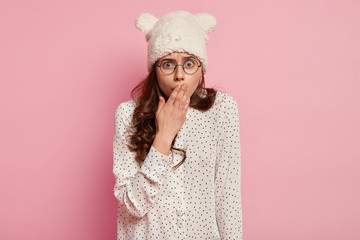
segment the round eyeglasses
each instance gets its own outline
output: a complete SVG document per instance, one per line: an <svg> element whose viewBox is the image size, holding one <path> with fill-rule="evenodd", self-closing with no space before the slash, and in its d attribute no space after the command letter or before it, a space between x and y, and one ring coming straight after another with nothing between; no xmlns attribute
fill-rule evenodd
<svg viewBox="0 0 360 240"><path fill-rule="evenodd" d="M188 58L182 63L184 64L176 64L176 62L174 60L170 59L162 59L164 60L160 61L160 64L156 64L157 67L160 67L160 69L163 73L167 75L172 74L175 70L177 66L182 66L182 67L185 72L185 73L190 74L190 75L195 73L201 65L195 58Z"/></svg>

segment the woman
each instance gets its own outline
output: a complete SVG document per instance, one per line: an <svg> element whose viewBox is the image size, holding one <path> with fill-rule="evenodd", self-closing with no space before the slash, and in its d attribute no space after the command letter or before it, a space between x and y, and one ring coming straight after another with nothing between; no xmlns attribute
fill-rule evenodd
<svg viewBox="0 0 360 240"><path fill-rule="evenodd" d="M140 94L137 98L120 104L116 109L114 143L113 147L114 159L113 171L116 181L114 188L114 194L118 201L118 240L141 239L242 239L242 226L239 122L238 108L235 99L228 94L204 87L204 77L207 67L206 47L208 40L207 34L215 29L216 19L209 14L203 13L195 15L185 11L170 12L158 19L149 13L140 14L136 20L136 27L145 33L148 44L148 67L149 75L133 91L137 90Z"/></svg>

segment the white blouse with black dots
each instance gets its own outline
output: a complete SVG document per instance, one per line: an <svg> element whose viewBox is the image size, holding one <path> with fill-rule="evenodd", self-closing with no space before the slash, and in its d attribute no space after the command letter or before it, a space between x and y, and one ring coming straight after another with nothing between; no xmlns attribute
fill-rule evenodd
<svg viewBox="0 0 360 240"><path fill-rule="evenodd" d="M186 116L186 120L178 133L174 147L186 150L187 159L177 170L173 171L172 167L182 160L182 153L175 150L168 156L161 154L152 145L142 165L135 161L135 153L128 150L125 144L130 144L126 135L126 129L130 124L135 106L135 102L131 100L121 103L116 109L113 145L113 172L115 179L114 194L118 201L117 228L117 240L147 239L166 240L192 239L223 240L242 240L241 174L239 122L238 104L230 94L218 91L214 105L207 112L202 112L193 108L189 107Z"/></svg>

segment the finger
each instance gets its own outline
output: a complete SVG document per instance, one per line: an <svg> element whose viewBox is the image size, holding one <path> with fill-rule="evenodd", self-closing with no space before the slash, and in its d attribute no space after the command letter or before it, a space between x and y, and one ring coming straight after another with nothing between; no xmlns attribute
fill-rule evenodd
<svg viewBox="0 0 360 240"><path fill-rule="evenodd" d="M169 97L167 103L171 105L173 105L176 97L180 88L180 85L178 85L172 92Z"/></svg>
<svg viewBox="0 0 360 240"><path fill-rule="evenodd" d="M190 97L186 96L185 104L184 105L182 109L183 112L187 112L190 102Z"/></svg>
<svg viewBox="0 0 360 240"><path fill-rule="evenodd" d="M187 104L186 100L187 102L187 98L189 98L187 94L186 95L185 90L179 106L180 110L182 110L185 106Z"/></svg>
<svg viewBox="0 0 360 240"><path fill-rule="evenodd" d="M180 89L179 89L175 99L173 105L176 110L178 110L181 103L181 100L185 85L181 84Z"/></svg>
<svg viewBox="0 0 360 240"><path fill-rule="evenodd" d="M190 88L188 87L185 93L188 97L192 97L190 95Z"/></svg>
<svg viewBox="0 0 360 240"><path fill-rule="evenodd" d="M159 100L158 107L156 113L157 116L158 114L161 110L165 104L165 101L163 97L161 96L160 95Z"/></svg>
<svg viewBox="0 0 360 240"><path fill-rule="evenodd" d="M179 91L175 101L176 102L178 103L173 103L178 107L180 107L183 103L183 99L185 95L186 97L185 92L187 87L186 83L185 85L183 85L180 91Z"/></svg>

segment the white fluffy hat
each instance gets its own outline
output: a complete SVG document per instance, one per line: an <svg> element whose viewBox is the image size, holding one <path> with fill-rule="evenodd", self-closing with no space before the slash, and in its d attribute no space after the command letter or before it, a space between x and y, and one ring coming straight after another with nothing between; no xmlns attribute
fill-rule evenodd
<svg viewBox="0 0 360 240"><path fill-rule="evenodd" d="M150 71L152 66L158 59L175 51L178 52L185 52L197 56L202 63L204 72L205 73L207 69L207 59L206 48L209 38L207 34L215 30L216 20L213 16L207 13L192 14L186 11L175 11L162 16L158 19L153 15L149 13L142 13L138 15L135 22L136 28L146 33L146 40L148 43L148 71Z"/></svg>

